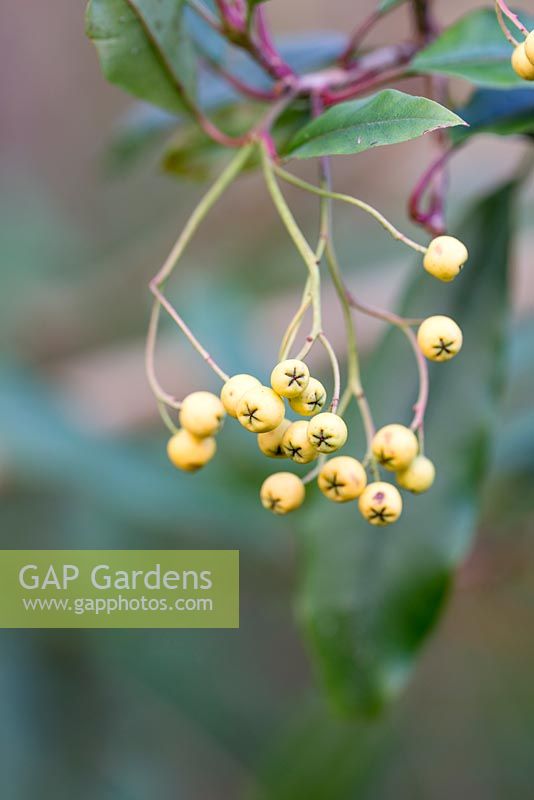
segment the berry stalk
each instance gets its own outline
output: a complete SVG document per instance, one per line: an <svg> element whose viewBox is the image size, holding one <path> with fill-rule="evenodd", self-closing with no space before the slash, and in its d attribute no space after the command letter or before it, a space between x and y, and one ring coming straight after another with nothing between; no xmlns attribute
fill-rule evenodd
<svg viewBox="0 0 534 800"><path fill-rule="evenodd" d="M273 170L279 178L305 191L327 198L347 203L356 206L370 215L389 232L391 236L417 252L424 254L427 252L427 247L423 246L409 238L399 230L380 212L369 204L361 200L350 195L334 192L328 190L317 186L301 179L277 165L273 165Z"/></svg>
<svg viewBox="0 0 534 800"><path fill-rule="evenodd" d="M253 144L248 144L241 149L200 201L192 213L164 263L154 278L150 281L149 288L155 298L151 315L146 343L145 362L148 381L157 399L173 408L179 408L181 403L161 388L155 373L155 355L160 309L164 307L196 350L223 381L227 380L227 376L201 344L163 293L163 287L172 274L185 250L192 239L201 223L213 206L244 167L253 149Z"/></svg>

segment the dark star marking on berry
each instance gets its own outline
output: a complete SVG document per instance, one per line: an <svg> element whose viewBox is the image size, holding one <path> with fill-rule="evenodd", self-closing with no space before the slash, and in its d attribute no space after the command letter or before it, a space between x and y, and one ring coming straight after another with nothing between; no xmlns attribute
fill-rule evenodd
<svg viewBox="0 0 534 800"><path fill-rule="evenodd" d="M266 499L268 504L269 510L274 511L276 511L281 502L280 498L277 498L272 495L268 495Z"/></svg>
<svg viewBox="0 0 534 800"><path fill-rule="evenodd" d="M317 449L319 449L323 444L329 448L335 447L328 441L334 435L325 433L324 429L320 429L319 434L312 434L313 439L315 440Z"/></svg>
<svg viewBox="0 0 534 800"><path fill-rule="evenodd" d="M307 403L308 407L313 411L317 408L322 408L324 402L324 398L322 394L315 392L313 399L308 400Z"/></svg>
<svg viewBox="0 0 534 800"><path fill-rule="evenodd" d="M339 489L344 487L346 484L343 482L338 481L337 472L334 472L331 477L326 477L325 479L327 483L327 492L331 491L337 496L341 496Z"/></svg>
<svg viewBox="0 0 534 800"><path fill-rule="evenodd" d="M292 442L288 442L286 446L286 450L290 458L302 457L302 446L295 446Z"/></svg>
<svg viewBox="0 0 534 800"><path fill-rule="evenodd" d="M246 412L241 415L248 420L249 424L252 424L253 421L260 421L260 418L256 414L259 408L251 408L247 403L247 408Z"/></svg>
<svg viewBox="0 0 534 800"><path fill-rule="evenodd" d="M387 506L384 506L380 508L375 508L371 507L370 512L371 512L368 517L369 521L373 521L378 520L381 522L387 523L390 518L394 518L395 514L392 512L387 510Z"/></svg>
<svg viewBox="0 0 534 800"><path fill-rule="evenodd" d="M445 353L449 355L454 354L454 350L450 349L454 344L454 340L447 342L441 337L439 339L439 344L433 345L433 349L436 350L436 355L439 356Z"/></svg>
<svg viewBox="0 0 534 800"><path fill-rule="evenodd" d="M285 373L286 377L290 378L288 385L288 388L292 386L294 382L299 388L303 386L303 380L305 377L304 373L298 373L295 366L291 372L287 371Z"/></svg>
<svg viewBox="0 0 534 800"><path fill-rule="evenodd" d="M394 458L395 457L386 455L386 454L382 448L380 452L377 456L379 463L383 466L391 465L393 462Z"/></svg>

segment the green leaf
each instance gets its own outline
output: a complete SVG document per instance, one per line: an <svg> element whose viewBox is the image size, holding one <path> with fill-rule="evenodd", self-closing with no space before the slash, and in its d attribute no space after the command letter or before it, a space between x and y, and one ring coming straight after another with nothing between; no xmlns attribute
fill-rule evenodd
<svg viewBox="0 0 534 800"><path fill-rule="evenodd" d="M411 65L414 70L423 73L440 74L458 77L483 85L496 86L529 86L513 70L511 66L512 47L505 38L500 28L493 9L487 8L471 12L449 28L435 41L414 58ZM534 20L526 15L521 15L527 27L534 28Z"/></svg>
<svg viewBox="0 0 534 800"><path fill-rule="evenodd" d="M431 365L431 401L427 413L426 438L427 453L437 462L437 482L428 494L417 497L404 494L405 509L401 521L386 529L373 529L360 518L354 504L336 511L336 524L332 528L332 511L323 499L303 533L305 567L299 602L300 615L332 701L346 715L377 712L398 694L407 681L419 649L436 622L457 568L469 551L477 525L481 490L488 466L488 451L492 438L501 383L501 360L507 302L507 270L514 205L515 186L509 185L480 203L469 216L460 235L471 251L468 265L454 284L446 287L421 272L405 298L404 312L414 317L444 312L457 320L464 330L464 348L456 360L447 365ZM373 357L373 368L365 378L377 426L410 419L417 379L404 336L392 329Z"/></svg>
<svg viewBox="0 0 534 800"><path fill-rule="evenodd" d="M534 132L534 92L530 89L516 89L510 91L482 88L474 92L468 103L461 110L462 117L468 122L469 128L457 128L450 133L453 143L460 143L478 133L491 133L504 136L509 135L530 134Z"/></svg>
<svg viewBox="0 0 534 800"><path fill-rule="evenodd" d="M187 105L187 98L195 93L195 70L192 50L183 22L184 0L105 0L90 0L86 14L86 32L96 46L102 69L107 79L137 97L170 111L180 111Z"/></svg>
<svg viewBox="0 0 534 800"><path fill-rule="evenodd" d="M331 108L300 130L289 145L290 154L299 158L358 153L374 147L402 142L418 137L425 133L441 128L465 124L457 115L435 102L423 97L417 97L395 90L386 90L365 99L343 103Z"/></svg>
<svg viewBox="0 0 534 800"><path fill-rule="evenodd" d="M213 176L220 167L220 160L227 157L226 149L210 138L191 122L187 127L179 128L167 145L163 154L162 164L165 171L174 175L195 180L204 180ZM256 104L245 104L229 106L220 110L214 114L213 119L220 128L230 135L238 136L249 129L258 121L261 107ZM307 104L302 107L294 106L285 110L275 123L272 133L278 152L284 154L287 143L308 117L309 111ZM247 164L246 170L256 169L260 164L259 154L254 154Z"/></svg>

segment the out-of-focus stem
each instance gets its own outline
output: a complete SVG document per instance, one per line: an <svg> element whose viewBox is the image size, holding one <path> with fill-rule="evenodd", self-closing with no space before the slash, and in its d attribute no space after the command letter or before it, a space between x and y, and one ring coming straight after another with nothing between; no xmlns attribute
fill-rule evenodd
<svg viewBox="0 0 534 800"><path fill-rule="evenodd" d="M499 9L513 24L525 37L529 35L529 31L521 22L516 14L511 11L507 4L504 0L496 0L496 5Z"/></svg>
<svg viewBox="0 0 534 800"><path fill-rule="evenodd" d="M496 15L499 25L506 39L515 47L519 45L518 41L512 34L509 30L504 20L502 11L497 2L496 1L495 6Z"/></svg>
<svg viewBox="0 0 534 800"><path fill-rule="evenodd" d="M162 290L166 282L171 275L183 253L203 220L211 208L243 168L250 155L254 144L249 144L242 148L203 197L194 210L164 263L148 286L155 298L147 334L145 360L147 376L150 385L158 399L175 408L179 408L179 402L162 389L155 375L155 351L160 310L162 305L184 333L191 343L209 365L223 381L229 377L218 365L196 338L184 321L164 295Z"/></svg>
<svg viewBox="0 0 534 800"><path fill-rule="evenodd" d="M161 386L155 374L155 350L157 333L160 311L160 304L156 299L153 304L150 318L145 350L145 368L148 381L153 393L158 400L173 408L178 409L181 407L181 402L176 398L165 391Z"/></svg>
<svg viewBox="0 0 534 800"><path fill-rule="evenodd" d="M177 433L179 429L174 423L169 414L164 401L158 400L158 409L161 417L164 423L168 429L173 435Z"/></svg>

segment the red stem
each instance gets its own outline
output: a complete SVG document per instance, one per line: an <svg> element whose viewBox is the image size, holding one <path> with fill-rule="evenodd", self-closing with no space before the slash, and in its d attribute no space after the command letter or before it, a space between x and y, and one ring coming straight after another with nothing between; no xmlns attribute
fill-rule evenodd
<svg viewBox="0 0 534 800"><path fill-rule="evenodd" d="M375 11L370 14L352 34L346 47L341 55L339 60L342 65L346 67L350 65L351 59L355 51L356 51L367 34L382 17L382 12L379 11Z"/></svg>
<svg viewBox="0 0 534 800"><path fill-rule="evenodd" d="M362 79L343 89L337 90L327 90L321 94L323 102L326 107L334 105L343 101L349 100L380 87L381 85L413 76L406 74L405 67L402 68L394 68L379 74L374 74Z"/></svg>
<svg viewBox="0 0 534 800"><path fill-rule="evenodd" d="M434 181L438 177L444 177L444 168L453 154L458 148L451 146L427 169L416 185L409 199L409 209L410 217L416 222L422 225L432 233L436 235L442 234L446 229L444 217L444 207L443 192L437 192L432 195L427 211L422 208L425 195Z"/></svg>
<svg viewBox="0 0 534 800"><path fill-rule="evenodd" d="M270 90L264 90L250 85L228 71L222 65L205 57L204 62L208 68L223 78L234 88L239 92L248 98L260 101L274 101L279 97L279 93L276 89Z"/></svg>
<svg viewBox="0 0 534 800"><path fill-rule="evenodd" d="M195 107L193 110L194 115L203 131L214 141L224 147L233 148L238 148L244 145L248 139L248 134L237 137L233 137L226 134L222 131L210 120L203 113L199 108Z"/></svg>
<svg viewBox="0 0 534 800"><path fill-rule="evenodd" d="M224 0L215 0L217 6L224 26L231 30L235 31L244 32L246 25L245 17L241 14L237 8Z"/></svg>

